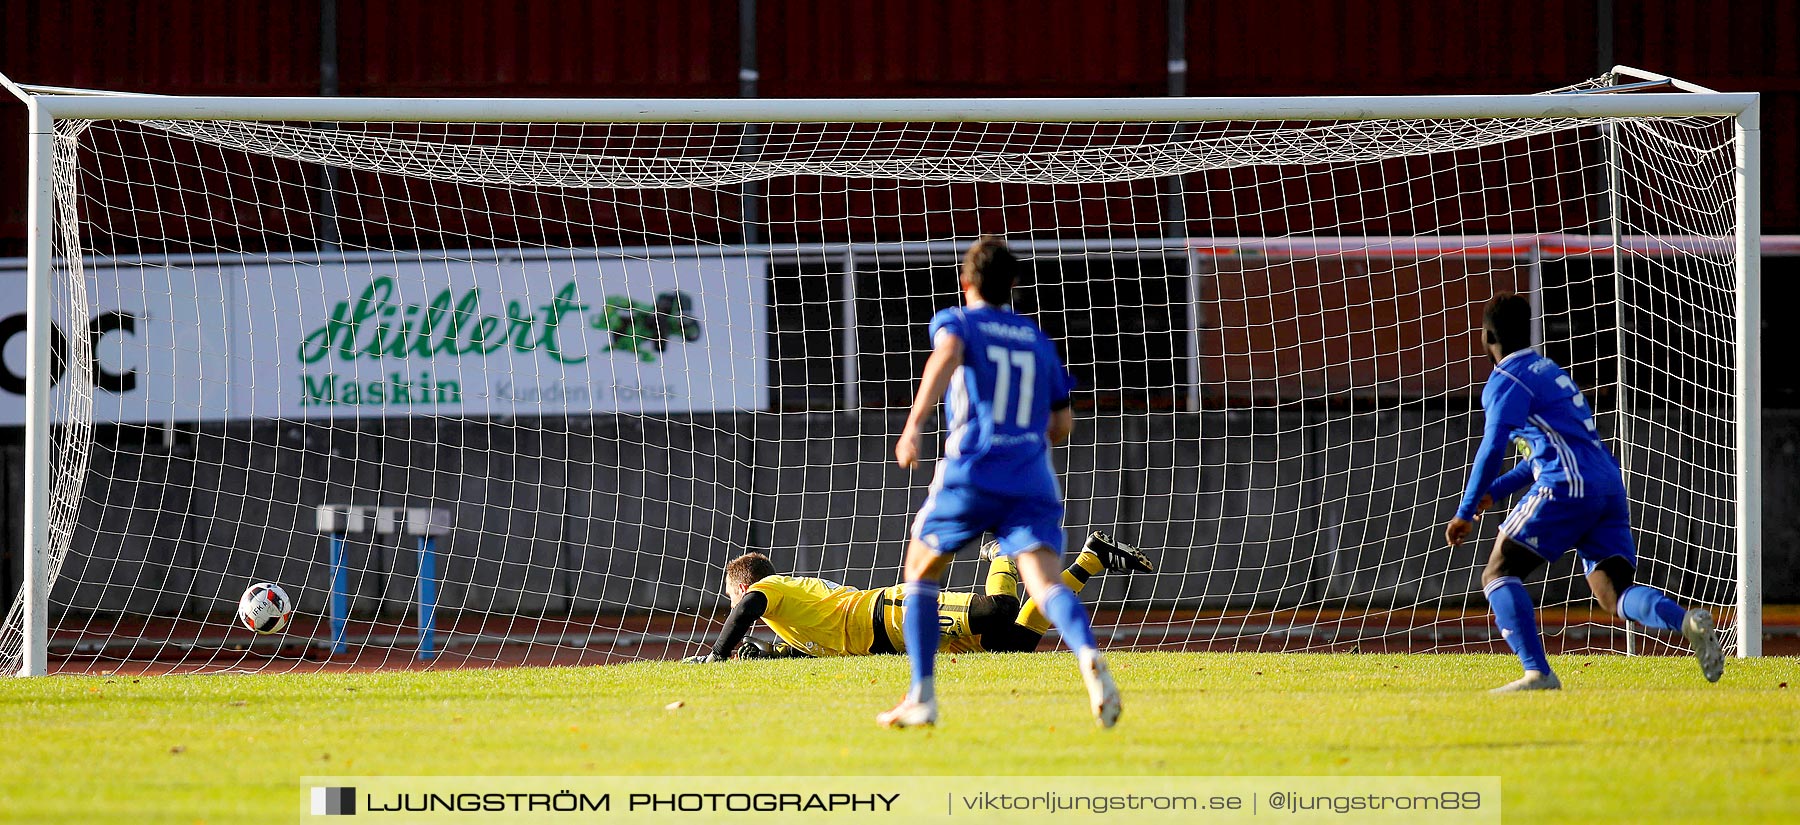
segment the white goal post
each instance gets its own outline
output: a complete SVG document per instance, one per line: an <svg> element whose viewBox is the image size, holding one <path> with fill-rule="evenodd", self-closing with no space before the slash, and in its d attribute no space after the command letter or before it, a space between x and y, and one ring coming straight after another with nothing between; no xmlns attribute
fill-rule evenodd
<svg viewBox="0 0 1800 825"><path fill-rule="evenodd" d="M925 484L884 467L892 396L919 322L894 309L948 298L926 283L983 224L970 192L1003 193L998 229L1022 241L1059 313L1118 313L1121 340L1070 358L1102 382L1080 416L1092 449L1072 459L1070 531L1118 531L1172 565L1141 582L1100 588L1102 635L1119 645L1264 649L1489 649L1469 547L1453 561L1426 548L1454 507L1438 479L1459 477L1471 453L1468 309L1510 283L1536 291L1540 260L1471 237L1581 235L1553 258L1571 271L1545 334L1608 382L1605 425L1637 490L1655 488L1648 555L1695 599L1730 612L1729 647L1740 656L1761 655L1759 95L1721 92L1276 98L625 100L175 97L23 87L5 82L30 112L23 589L0 631L0 665L23 675L139 669L296 668L361 643L354 666L418 666L403 613L429 589L442 661L456 644L468 663L603 661L695 651L718 618L718 565L741 549L776 549L781 566L872 585L896 579L902 524ZM433 321L361 342L375 358L407 348L522 348L483 391L511 406L354 417L344 391L476 397L476 377L263 380L305 352L295 317L242 311L245 295L350 308L428 316L438 304L408 277L503 335L427 340ZM185 417L158 412L113 419L163 434L117 435L94 464L95 398L50 386L66 371L92 377L101 336L59 331L103 308L88 292L100 271L145 278L146 313L228 328L231 360L212 361L211 338L180 339L155 361ZM569 396L570 359L555 351L558 321L578 317L611 334L635 380L675 362L703 398L687 406ZM437 571L397 550L293 525L287 507L449 507L466 500ZM322 617L297 647L259 647L222 609L249 583L286 574L302 609ZM788 179L790 234L758 243L718 240L700 222L732 227L739 183ZM544 470L514 456L568 447L593 467L629 467L628 479L535 475L516 489L426 481L441 443L460 450L459 478L522 479ZM549 284L568 266L632 284L631 303L574 284L530 294L491 315L476 293L506 294L485 266L499 260ZM1260 227L1256 268L1208 233L1134 186L1170 178L1216 212L1205 227ZM239 507L282 536L253 546L194 496L245 496L242 477L269 488ZM1346 238L1406 246L1392 226L1413 226L1443 247L1374 268L1343 252ZM779 364L783 317L835 299L843 306ZM142 468L165 460L144 440L206 440L148 495ZM1573 612L1567 649L1646 650ZM407 228L336 247L339 198L359 200L355 220ZM1334 304L1316 330L1304 300L1376 275L1390 286ZM317 326L320 358L351 357L355 323ZM157 231L213 221L204 245L171 251L155 245ZM65 566L78 534L137 549ZM259 449L293 456L269 476L227 464ZM354 451L374 449L415 462L398 481ZM602 212L621 227L618 240L568 242L588 229ZM549 412L528 413L514 383L529 377L533 404L563 392ZM1168 337L1168 354L1133 355L1132 335ZM133 152L153 143L176 160L143 168ZM183 562L143 558L160 541L187 548ZM345 276L360 265L396 275L386 287ZM607 544L612 572L594 570L583 549ZM1139 378L1133 363L1166 357L1175 367ZM798 298L780 298L782 268L804 285ZM321 184L313 173L328 166L361 182ZM1565 582L1544 606L1579 610ZM1658 324L1691 329L1692 341L1669 343ZM179 529L156 519L167 507L188 508ZM1258 295L1298 309L1264 317ZM464 601L440 609L438 577ZM761 130L755 153L743 154L745 124ZM1350 355L1324 340L1343 323ZM274 324L286 349L262 351ZM815 401L781 401L791 383ZM208 197L233 208L188 212Z"/></svg>

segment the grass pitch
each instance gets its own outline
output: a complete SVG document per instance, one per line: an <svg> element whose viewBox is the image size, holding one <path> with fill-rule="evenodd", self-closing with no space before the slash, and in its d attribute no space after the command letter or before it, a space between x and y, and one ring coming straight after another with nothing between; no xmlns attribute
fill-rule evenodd
<svg viewBox="0 0 1800 825"><path fill-rule="evenodd" d="M882 731L871 720L904 692L908 668L903 657L687 665L651 663L607 667L270 676L79 677L0 681L0 819L40 822L154 821L216 823L291 819L304 775L829 774L1107 774L1282 775L1501 774L1506 821L1800 821L1800 663L1790 657L1728 662L1724 681L1709 686L1690 658L1554 657L1567 689L1559 693L1490 697L1484 690L1516 676L1516 659L1497 655L1337 655L1118 653L1111 657L1125 697L1125 715L1115 731L1098 731L1086 716L1083 692L1068 654L943 656L939 664L942 724L932 731Z"/></svg>

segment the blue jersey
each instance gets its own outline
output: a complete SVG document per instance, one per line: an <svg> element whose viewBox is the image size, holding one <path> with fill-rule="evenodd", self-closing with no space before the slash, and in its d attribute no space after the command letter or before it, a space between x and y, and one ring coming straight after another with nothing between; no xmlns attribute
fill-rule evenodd
<svg viewBox="0 0 1800 825"><path fill-rule="evenodd" d="M1009 307L978 306L943 309L932 318L929 334L935 348L944 333L956 336L963 344L963 362L952 377L944 401L948 432L935 486L969 488L1016 497L1060 499L1060 490L1050 463L1046 432L1052 411L1068 406L1073 383L1052 343L1032 320L1014 313Z"/></svg>
<svg viewBox="0 0 1800 825"><path fill-rule="evenodd" d="M1619 464L1599 437L1591 410L1575 383L1556 363L1529 349L1513 352L1495 366L1483 391L1482 404L1486 420L1484 435L1457 516L1472 519L1479 498L1486 493L1498 501L1521 489L1529 477L1561 499L1625 495ZM1509 442L1522 442L1526 456L1514 470L1500 477L1500 466Z"/></svg>

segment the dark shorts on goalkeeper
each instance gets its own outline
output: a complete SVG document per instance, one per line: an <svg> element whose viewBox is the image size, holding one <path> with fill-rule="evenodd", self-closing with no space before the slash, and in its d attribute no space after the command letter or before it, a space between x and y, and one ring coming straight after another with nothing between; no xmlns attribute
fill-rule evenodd
<svg viewBox="0 0 1800 825"><path fill-rule="evenodd" d="M1499 529L1500 534L1530 549L1549 562L1554 562L1571 549L1577 551L1586 572L1592 572L1600 561L1619 556L1635 568L1637 562L1630 522L1628 497L1622 494L1572 497L1546 486L1532 488L1514 507Z"/></svg>
<svg viewBox="0 0 1800 825"><path fill-rule="evenodd" d="M1064 547L1062 524L1064 506L1060 499L1020 498L994 494L969 488L935 486L913 522L912 537L940 553L956 553L986 533L993 533L998 543L1000 555L1013 556L1040 546L1060 555Z"/></svg>

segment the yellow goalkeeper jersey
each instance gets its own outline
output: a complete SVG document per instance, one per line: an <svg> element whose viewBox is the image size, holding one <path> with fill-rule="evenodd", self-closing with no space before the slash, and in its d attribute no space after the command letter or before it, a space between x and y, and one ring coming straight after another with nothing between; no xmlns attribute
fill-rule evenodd
<svg viewBox="0 0 1800 825"><path fill-rule="evenodd" d="M762 593L768 602L761 619L783 640L812 656L868 655L873 643L873 616L883 596L882 590L862 590L817 578L778 575L765 578L751 585L750 591Z"/></svg>
<svg viewBox="0 0 1800 825"><path fill-rule="evenodd" d="M752 584L749 590L762 593L768 602L761 619L786 642L812 656L870 655L877 610L892 647L904 653L903 608L903 585L868 591L813 577L771 576ZM982 651L979 637L970 632L968 611L975 594L946 592L940 596L940 651L950 653Z"/></svg>

